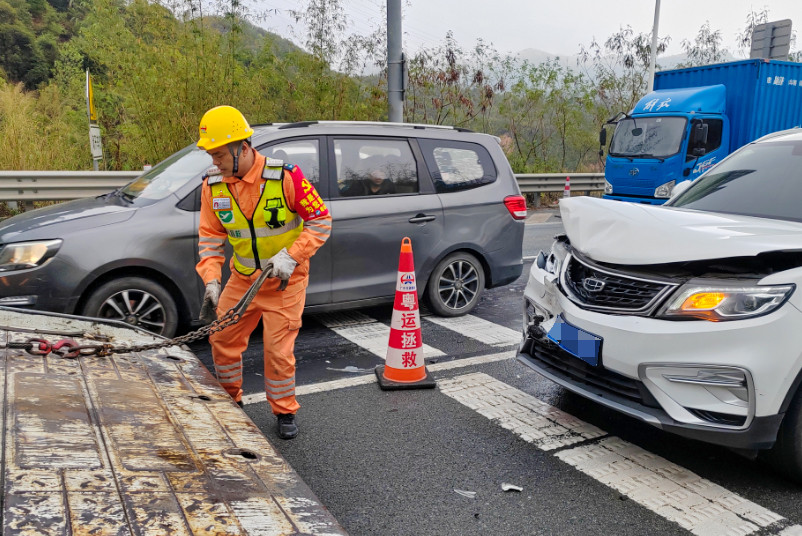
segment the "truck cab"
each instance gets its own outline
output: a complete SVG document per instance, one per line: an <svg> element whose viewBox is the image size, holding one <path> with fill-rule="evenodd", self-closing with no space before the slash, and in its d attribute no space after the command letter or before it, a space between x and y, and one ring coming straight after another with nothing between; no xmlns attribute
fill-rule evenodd
<svg viewBox="0 0 802 536"><path fill-rule="evenodd" d="M629 114L619 114L619 118L609 123L616 125L606 160L604 198L650 204L662 204L670 197L672 189L677 183L695 178L729 154L730 125L725 110L727 94L725 85L719 85L653 91L640 100ZM607 133L603 129L600 141L604 144Z"/></svg>

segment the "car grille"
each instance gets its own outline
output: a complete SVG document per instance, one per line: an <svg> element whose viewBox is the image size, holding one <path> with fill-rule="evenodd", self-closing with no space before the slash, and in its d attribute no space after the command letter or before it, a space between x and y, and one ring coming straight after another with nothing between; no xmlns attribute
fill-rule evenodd
<svg viewBox="0 0 802 536"><path fill-rule="evenodd" d="M589 309L601 309L613 312L630 313L650 313L659 303L660 299L677 286L675 284L635 277L611 270L600 268L580 259L575 255L570 255L564 275L564 283L568 290L568 297L573 301Z"/></svg>
<svg viewBox="0 0 802 536"><path fill-rule="evenodd" d="M567 378L573 381L589 385L620 396L640 404L656 407L657 405L639 381L631 379L606 369L601 366L593 366L567 353L554 343L544 338L536 337L531 340L528 356L531 360L539 362L541 366L548 368L551 372Z"/></svg>

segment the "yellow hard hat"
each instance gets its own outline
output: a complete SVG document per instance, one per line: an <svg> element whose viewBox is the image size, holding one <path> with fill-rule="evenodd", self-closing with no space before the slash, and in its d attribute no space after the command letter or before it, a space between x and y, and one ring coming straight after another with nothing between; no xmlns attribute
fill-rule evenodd
<svg viewBox="0 0 802 536"><path fill-rule="evenodd" d="M232 106L217 106L207 111L202 118L199 125L199 132L200 136L197 146L202 149L208 151L235 141L245 140L251 136L254 132L241 112Z"/></svg>

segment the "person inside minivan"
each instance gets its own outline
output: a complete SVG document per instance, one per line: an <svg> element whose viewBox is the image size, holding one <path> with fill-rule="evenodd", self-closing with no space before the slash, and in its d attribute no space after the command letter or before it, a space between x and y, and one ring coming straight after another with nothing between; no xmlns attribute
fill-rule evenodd
<svg viewBox="0 0 802 536"><path fill-rule="evenodd" d="M342 195L347 197L354 196L383 195L396 193L395 185L391 180L387 179L384 171L377 169L370 172L367 178L352 182L343 190Z"/></svg>

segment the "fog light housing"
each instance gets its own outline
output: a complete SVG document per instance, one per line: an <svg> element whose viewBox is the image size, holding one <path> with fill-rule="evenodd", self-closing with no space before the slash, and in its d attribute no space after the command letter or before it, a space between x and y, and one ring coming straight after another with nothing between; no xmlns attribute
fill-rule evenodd
<svg viewBox="0 0 802 536"><path fill-rule="evenodd" d="M605 180L604 189L604 194L607 195L612 195L613 193L613 188L612 184Z"/></svg>
<svg viewBox="0 0 802 536"><path fill-rule="evenodd" d="M677 421L689 424L742 429L749 426L755 414L755 393L753 380L748 370L739 367L712 365L660 364L642 364L639 368L639 376L644 384L667 414Z"/></svg>

